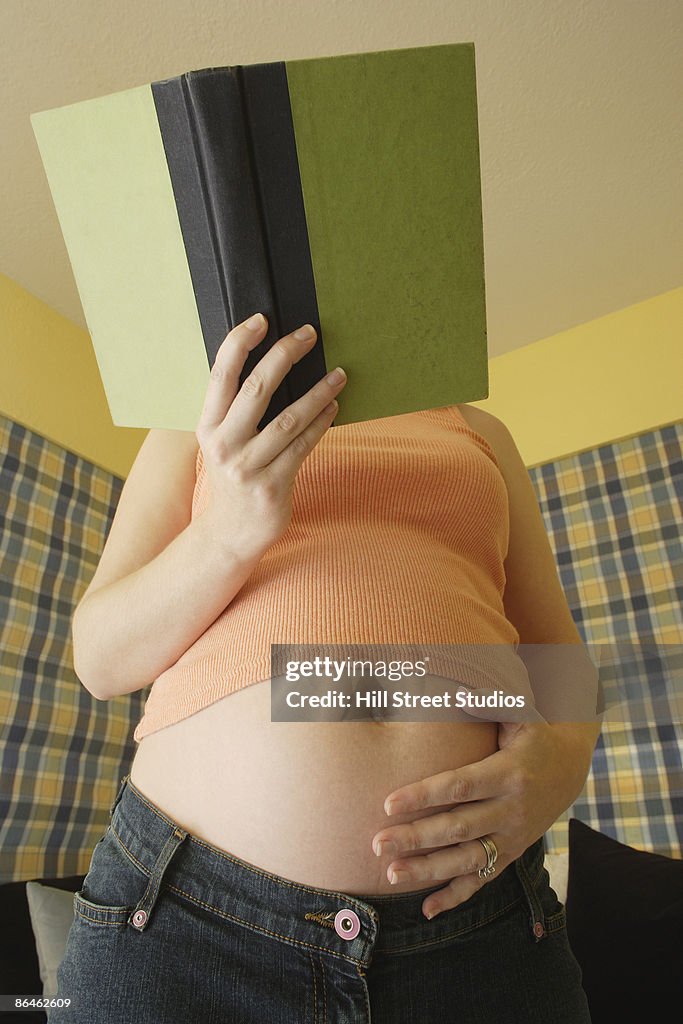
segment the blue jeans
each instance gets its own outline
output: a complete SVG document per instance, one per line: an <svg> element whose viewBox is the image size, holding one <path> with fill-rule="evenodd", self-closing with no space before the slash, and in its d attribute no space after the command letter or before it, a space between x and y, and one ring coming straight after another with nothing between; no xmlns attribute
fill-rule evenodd
<svg viewBox="0 0 683 1024"><path fill-rule="evenodd" d="M148 800L125 775L112 807L108 829L95 846L83 887L74 897L74 918L58 974L58 996L70 998L71 1006L52 1010L50 1024L300 1024L561 1024L591 1024L580 969L568 945L564 907L558 900L544 868L542 838L463 904L427 921L420 908L427 893L444 887L444 882L410 894L359 896L301 884L261 869L219 849L186 831Z"/></svg>

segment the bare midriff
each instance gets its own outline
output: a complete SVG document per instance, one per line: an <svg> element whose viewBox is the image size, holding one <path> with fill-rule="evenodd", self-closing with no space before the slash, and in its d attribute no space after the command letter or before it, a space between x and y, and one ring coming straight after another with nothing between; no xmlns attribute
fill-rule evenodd
<svg viewBox="0 0 683 1024"><path fill-rule="evenodd" d="M152 733L139 742L131 769L131 782L156 806L193 835L260 868L296 882L361 896L417 891L437 884L436 880L412 880L392 886L386 871L393 858L374 855L371 840L380 829L448 810L450 805L386 816L384 799L395 789L484 758L497 749L497 725L490 721L271 721L271 680L265 680L240 689L181 721Z"/></svg>

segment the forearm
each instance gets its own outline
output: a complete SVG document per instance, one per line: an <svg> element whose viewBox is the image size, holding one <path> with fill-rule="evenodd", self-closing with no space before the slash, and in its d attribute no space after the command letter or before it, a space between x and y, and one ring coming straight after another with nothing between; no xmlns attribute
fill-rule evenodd
<svg viewBox="0 0 683 1024"><path fill-rule="evenodd" d="M588 648L580 640L576 642L537 642L520 644L517 653L525 666L533 694L535 710L548 722L592 722L598 717L599 685L598 669L589 656Z"/></svg>
<svg viewBox="0 0 683 1024"><path fill-rule="evenodd" d="M172 665L212 623L238 593L260 559L261 553L240 557L225 543L216 541L215 528L204 515L194 520L149 563L124 578L96 590L81 602L74 615L72 625L74 668L83 685L99 700L140 690Z"/></svg>
<svg viewBox="0 0 683 1024"><path fill-rule="evenodd" d="M563 722L549 723L554 732L565 744L569 744L576 753L576 757L586 765L586 771L590 766L596 743L601 731L602 722L597 719L593 721L579 722Z"/></svg>
<svg viewBox="0 0 683 1024"><path fill-rule="evenodd" d="M548 724L554 736L558 757L564 765L565 776L571 796L566 806L570 806L582 791L591 767L593 753L601 730L601 721L595 720L583 722L557 722Z"/></svg>
<svg viewBox="0 0 683 1024"><path fill-rule="evenodd" d="M535 709L544 717L554 742L554 755L562 769L562 775L570 795L565 806L569 806L582 790L591 766L593 752L601 729L601 722L598 716L598 672L585 645L579 641L570 643L528 643L520 645L518 653L524 662L535 698Z"/></svg>

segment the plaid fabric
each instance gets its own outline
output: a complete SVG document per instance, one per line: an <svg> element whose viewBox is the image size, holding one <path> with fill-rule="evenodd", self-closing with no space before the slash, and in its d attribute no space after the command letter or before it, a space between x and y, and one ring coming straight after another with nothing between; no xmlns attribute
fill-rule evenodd
<svg viewBox="0 0 683 1024"><path fill-rule="evenodd" d="M682 422L678 422L529 469L569 604L583 640L590 645L654 645L649 650L679 651L683 642L683 616L681 580L681 499L683 495ZM589 776L582 794L546 834L547 850L558 853L568 850L567 822L570 815L628 845L674 857L683 857L683 728L673 709L667 717L665 698L658 698L656 716L633 715L633 721L606 722L596 747ZM654 665L643 677L655 687L661 677Z"/></svg>
<svg viewBox="0 0 683 1024"><path fill-rule="evenodd" d="M94 699L77 679L72 664L71 623L73 611L94 573L123 484L121 479L17 423L0 416L1 470L0 601L0 882L85 873L92 850L108 821L108 808L135 752L131 729L141 715L146 691L103 702Z"/></svg>
<svg viewBox="0 0 683 1024"><path fill-rule="evenodd" d="M70 629L72 612L94 573L124 481L15 422L0 417L2 472L0 504L3 519L0 562L2 614L0 620L0 882L81 874L87 870L93 847L107 823L109 806L134 756L133 728L141 716L147 689L103 703L90 696L73 672ZM585 642L622 640L680 644L682 636L681 589L681 422L530 469L570 606ZM681 768L681 727L665 723L654 726L607 725L599 741L584 793L546 835L547 848L554 853L567 850L567 818L572 815L628 844L680 857L683 843L683 776Z"/></svg>

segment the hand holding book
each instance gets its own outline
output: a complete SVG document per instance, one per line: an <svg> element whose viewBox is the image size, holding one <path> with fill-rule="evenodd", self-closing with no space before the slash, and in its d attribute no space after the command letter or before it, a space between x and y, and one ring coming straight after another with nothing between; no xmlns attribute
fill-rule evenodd
<svg viewBox="0 0 683 1024"><path fill-rule="evenodd" d="M329 373L259 431L258 426L274 392L294 363L310 350L318 337L310 324L278 340L259 361L240 386L239 381L248 354L262 341L269 321L261 314L257 314L230 331L217 352L196 432L201 448L210 490L210 501L202 515L215 522L215 538L222 538L242 554L261 554L283 534L290 522L292 513L291 495L295 478L304 460L331 425L338 408L335 398L346 382L345 375L334 381Z"/></svg>

